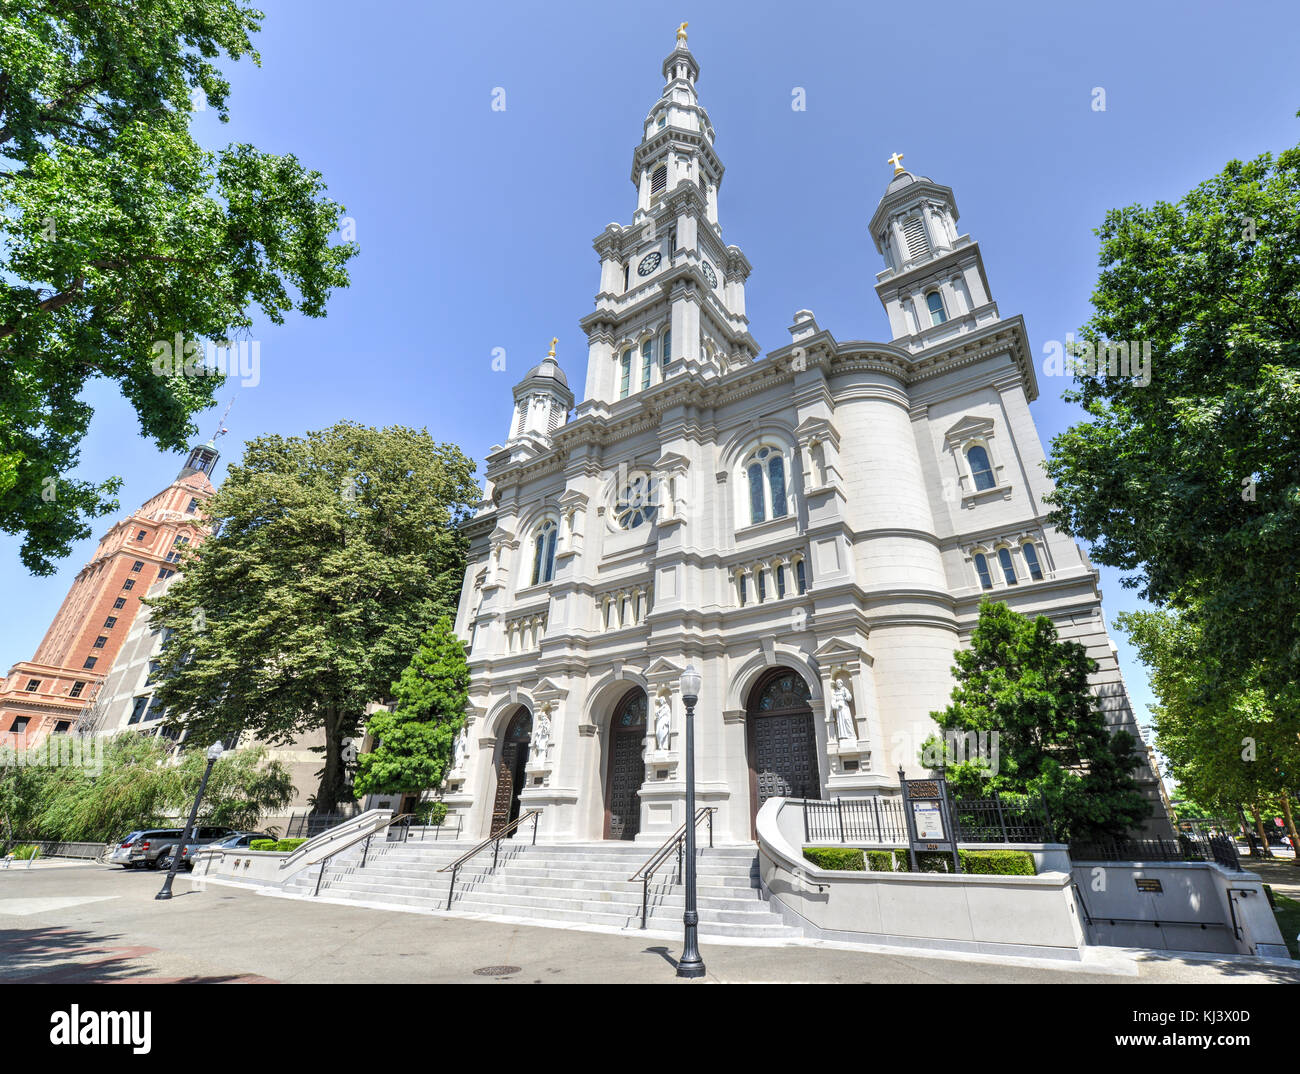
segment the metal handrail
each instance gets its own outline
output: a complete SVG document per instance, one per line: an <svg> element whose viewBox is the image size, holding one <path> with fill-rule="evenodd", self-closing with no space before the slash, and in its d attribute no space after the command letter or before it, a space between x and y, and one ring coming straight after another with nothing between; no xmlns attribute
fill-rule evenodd
<svg viewBox="0 0 1300 1074"><path fill-rule="evenodd" d="M368 851L371 839L377 832L386 830L399 822L405 821L405 833L409 835L410 821L415 818L415 814L405 813L391 818L382 825L367 832L363 835L359 834L355 838L336 848L320 860L320 865L313 897L318 896L327 863L335 856L343 851L351 848L364 840L363 856L358 868L364 868L368 857ZM399 841L406 842L406 835Z"/></svg>
<svg viewBox="0 0 1300 1074"><path fill-rule="evenodd" d="M641 878L643 885L643 903L641 929L647 928L648 906L648 884L654 873L658 870L674 848L677 852L677 882L681 883L683 846L688 822L684 823L655 851L645 863L628 878L628 883ZM713 814L717 812L717 807L699 807L693 820L696 828L702 819L707 819L709 835L709 847L713 848Z"/></svg>
<svg viewBox="0 0 1300 1074"><path fill-rule="evenodd" d="M447 909L451 907L454 894L454 888L459 868L489 845L493 845L494 853L492 869L497 867L501 840L516 831L523 822L531 818L533 822L532 845L536 844L537 825L542 809L531 809L514 820L494 835L489 837L448 865L438 870L439 873L451 870L452 874L449 885Z"/></svg>

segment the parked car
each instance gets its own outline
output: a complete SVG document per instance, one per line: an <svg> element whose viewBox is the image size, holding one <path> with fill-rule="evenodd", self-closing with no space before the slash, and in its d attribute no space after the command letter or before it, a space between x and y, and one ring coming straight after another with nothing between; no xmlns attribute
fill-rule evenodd
<svg viewBox="0 0 1300 1074"><path fill-rule="evenodd" d="M158 829L143 832L133 845L130 859L152 869L160 868L169 852L180 843L184 829L176 829ZM202 846L233 833L231 828L223 826L202 826L197 829L197 835L192 835L191 842Z"/></svg>
<svg viewBox="0 0 1300 1074"><path fill-rule="evenodd" d="M131 852L134 844L139 837L144 834L143 831L132 831L111 852L108 859L110 863L120 865L125 869L133 869L137 864L131 860Z"/></svg>
<svg viewBox="0 0 1300 1074"><path fill-rule="evenodd" d="M252 841L263 839L276 839L271 834L258 832L235 832L213 841L193 840L181 848L182 864L187 870L192 870L194 861L197 857L199 850L206 846L227 849L247 849ZM170 850L160 864L161 868L170 868Z"/></svg>

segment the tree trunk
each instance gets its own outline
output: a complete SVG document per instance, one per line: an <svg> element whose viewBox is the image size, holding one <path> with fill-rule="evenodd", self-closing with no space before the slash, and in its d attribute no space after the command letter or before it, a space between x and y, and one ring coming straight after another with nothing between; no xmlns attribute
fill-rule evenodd
<svg viewBox="0 0 1300 1074"><path fill-rule="evenodd" d="M1259 847L1257 835L1251 830L1250 825L1246 817L1244 807L1239 803L1238 808L1242 830L1242 834L1246 838L1251 857L1255 858L1259 857Z"/></svg>
<svg viewBox="0 0 1300 1074"><path fill-rule="evenodd" d="M324 715L325 745L324 766L313 812L318 813L336 813L341 802L349 802L353 800L345 779L346 772L343 757L343 745L349 722L345 713L337 706L327 706Z"/></svg>
<svg viewBox="0 0 1300 1074"><path fill-rule="evenodd" d="M1261 843L1261 858L1268 859L1272 857L1267 836L1262 819L1262 811L1258 804L1252 806L1252 814Z"/></svg>
<svg viewBox="0 0 1300 1074"><path fill-rule="evenodd" d="M1288 792L1283 789L1281 796L1286 825L1291 840L1293 855L1293 864L1300 867L1300 836L1297 831Z"/></svg>

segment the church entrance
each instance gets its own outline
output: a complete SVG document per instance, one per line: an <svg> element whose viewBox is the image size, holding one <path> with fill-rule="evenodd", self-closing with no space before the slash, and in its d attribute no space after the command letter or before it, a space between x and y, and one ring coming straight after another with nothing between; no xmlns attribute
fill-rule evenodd
<svg viewBox="0 0 1300 1074"><path fill-rule="evenodd" d="M776 797L821 798L821 789L810 691L804 679L791 668L776 668L764 675L751 691L746 720L746 734L751 786L751 824L759 809L768 798Z"/></svg>
<svg viewBox="0 0 1300 1074"><path fill-rule="evenodd" d="M643 752L647 718L647 696L639 687L626 694L615 709L609 728L606 788L605 838L613 840L633 840L639 831L640 813L639 790L643 782L645 770Z"/></svg>
<svg viewBox="0 0 1300 1074"><path fill-rule="evenodd" d="M509 722L502 742L498 764L498 778L490 832L493 837L520 815L520 792L524 786L525 768L528 757L532 727L531 712L522 705Z"/></svg>

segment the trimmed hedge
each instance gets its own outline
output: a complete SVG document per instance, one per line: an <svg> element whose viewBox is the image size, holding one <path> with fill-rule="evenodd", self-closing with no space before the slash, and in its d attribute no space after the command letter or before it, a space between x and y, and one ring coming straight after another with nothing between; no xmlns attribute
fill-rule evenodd
<svg viewBox="0 0 1300 1074"><path fill-rule="evenodd" d="M963 872L967 873L989 875L1016 875L1035 876L1036 872L1032 854L1021 850L959 850Z"/></svg>
<svg viewBox="0 0 1300 1074"><path fill-rule="evenodd" d="M249 849L255 851L265 851L286 852L294 850L306 842L307 838L289 838L277 840L265 839L254 840L250 842Z"/></svg>
<svg viewBox="0 0 1300 1074"><path fill-rule="evenodd" d="M852 848L815 847L804 849L804 857L818 867L829 870L848 871L865 871L864 851L860 849Z"/></svg>
<svg viewBox="0 0 1300 1074"><path fill-rule="evenodd" d="M829 847L814 847L803 850L806 859L824 869L846 871L911 872L910 858L906 847L887 850ZM962 872L974 875L1037 875L1030 852L1018 850L959 850ZM952 873L952 861L949 853L917 852L920 873Z"/></svg>

